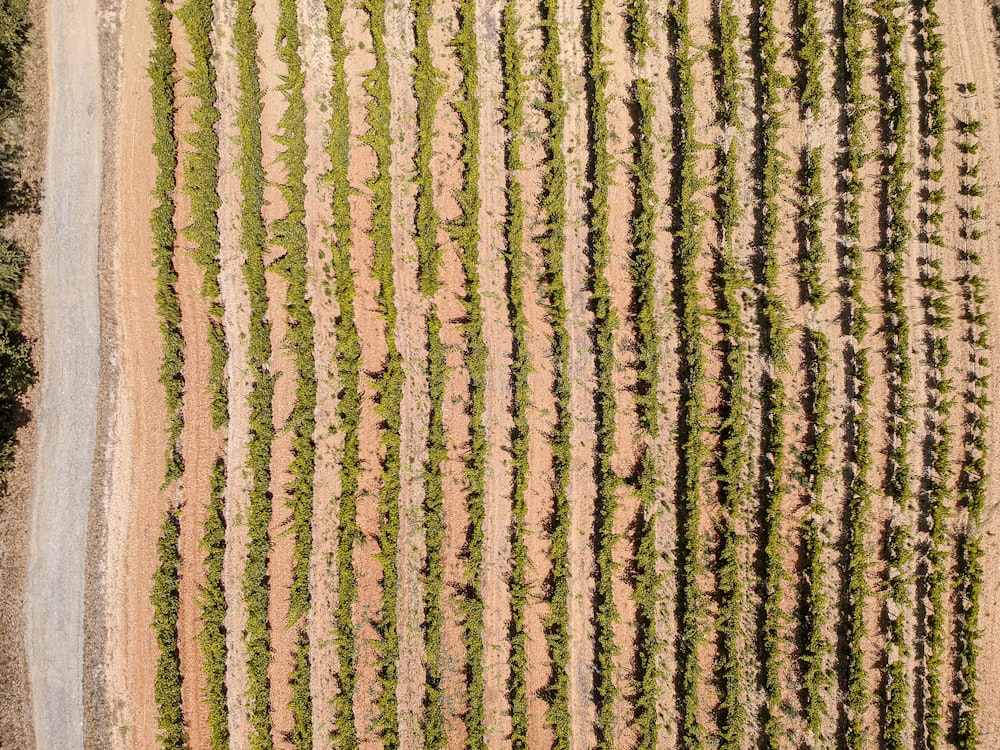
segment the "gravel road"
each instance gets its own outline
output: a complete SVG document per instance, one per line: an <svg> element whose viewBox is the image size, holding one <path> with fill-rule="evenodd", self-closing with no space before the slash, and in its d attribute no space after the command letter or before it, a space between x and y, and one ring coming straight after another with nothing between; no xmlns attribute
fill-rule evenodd
<svg viewBox="0 0 1000 750"><path fill-rule="evenodd" d="M37 411L38 439L25 600L26 642L37 750L81 750L84 746L83 677L83 631L87 521L95 445L99 372L98 225L101 189L101 138L96 0L61 0L49 3L50 91L47 158L40 252L44 351Z"/></svg>

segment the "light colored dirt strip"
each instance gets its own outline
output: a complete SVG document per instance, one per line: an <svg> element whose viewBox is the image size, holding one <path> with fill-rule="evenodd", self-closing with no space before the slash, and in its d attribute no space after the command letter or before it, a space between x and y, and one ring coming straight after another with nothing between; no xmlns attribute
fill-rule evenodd
<svg viewBox="0 0 1000 750"><path fill-rule="evenodd" d="M314 435L316 458L314 482L313 551L309 574L312 607L306 624L310 645L311 682L314 747L324 750L330 746L330 733L333 727L332 693L337 666L335 645L331 638L337 586L336 571L337 519L333 502L339 489L339 464L337 458L340 442L329 426L335 424L337 389L334 366L336 308L329 303L333 296L332 279L329 266L328 227L331 217L330 189L323 176L332 166L325 150L329 133L328 111L332 81L330 40L327 31L326 7L323 0L297 0L302 59L305 71L304 93L306 109L306 224L308 240L308 272L307 287L315 323L314 338L317 385L316 427Z"/></svg>
<svg viewBox="0 0 1000 750"><path fill-rule="evenodd" d="M422 507L423 497L423 470L427 456L428 397L426 371L427 343L424 302L417 284L417 260L413 234L415 185L412 181L416 128L415 114L416 110L412 79L413 19L411 10L401 3L388 3L386 7L386 45L389 58L389 80L392 99L390 125L392 140L392 206L396 277L396 303L399 313L396 332L405 377L401 407L401 472L399 554L398 628L400 653L398 665L399 737L401 750L419 747L421 743L424 695L423 594L420 575L425 554Z"/></svg>
<svg viewBox="0 0 1000 750"><path fill-rule="evenodd" d="M485 745L490 748L504 748L510 732L510 710L508 697L510 644L509 640L510 594L507 587L509 569L511 508L510 503L511 472L509 452L510 434L513 423L508 407L510 402L511 332L507 324L506 283L503 273L503 240L500 227L505 213L503 149L505 134L500 125L501 70L498 32L501 6L484 0L477 4L475 24L478 47L480 141L479 178L478 185L481 203L479 219L480 287L484 321L483 335L487 350L485 409L483 417L489 449L484 493L483 566L481 577L481 595L484 608L483 643ZM544 662L528 661L544 673ZM544 645L544 637L539 633L539 643Z"/></svg>
<svg viewBox="0 0 1000 750"><path fill-rule="evenodd" d="M149 217L153 208L152 191L157 167L152 152L152 115L146 67L152 43L145 2L129 2L124 6L120 126L117 148L117 253L113 262L122 292L115 301L115 315L121 326L116 333L119 361L119 394L110 418L113 440L109 448L105 601L107 699L110 710L109 744L116 750L155 747L156 713L151 687L159 653L151 626L152 614L149 593L156 562L154 551L163 513L174 496L161 491L165 469L166 419L162 388L158 383L162 339L154 304L155 278ZM47 744L53 747L73 747L64 740ZM39 734L39 747L47 746Z"/></svg>
<svg viewBox="0 0 1000 750"><path fill-rule="evenodd" d="M570 638L569 689L571 741L574 750L593 747L595 740L593 726L596 716L592 698L594 665L592 607L594 564L592 542L595 487L593 465L596 439L593 408L594 362L590 336L594 316L588 308L589 264L587 251L586 194L587 115L586 110L583 45L581 36L582 10L576 3L565 0L559 3L558 17L564 89L567 101L565 139L562 145L567 165L566 205L566 244L563 256L568 311L567 328L570 339L569 370L572 386L569 408L573 421L570 474L568 491L571 527L569 538L569 630Z"/></svg>
<svg viewBox="0 0 1000 750"><path fill-rule="evenodd" d="M989 2L978 1L947 7L952 12L942 13L942 32L945 38L947 63L951 82L976 81L983 129L979 136L980 148L978 156L982 165L980 179L985 193L980 203L985 207L998 205L997 192L1000 184L1000 113L992 104L1000 90L1000 69L995 45L996 33ZM982 525L982 562L985 578L980 604L980 629L978 671L979 725L982 747L993 747L1000 741L1000 598L1000 537L996 477L989 480ZM987 233L978 243L982 258L981 275L985 278L992 323L995 329L1000 298L1000 264L997 260L1000 244L997 221L994 217ZM995 405L989 424L988 443L993 457L1000 448L1000 428ZM1000 382L993 376L989 390L990 401L994 404L1000 403ZM955 85L949 85L946 92L955 114L959 114ZM964 518L960 515L954 519L956 529L960 529ZM965 352L955 359L968 366ZM990 336L991 345L997 347L997 336Z"/></svg>
<svg viewBox="0 0 1000 750"><path fill-rule="evenodd" d="M219 129L220 145L219 192L222 200L219 214L221 275L220 292L224 308L223 321L229 353L228 373L229 427L227 438L227 477L225 510L226 544L223 576L226 593L227 671L227 694L229 709L230 746L235 750L245 750L249 745L248 707L246 702L247 650L243 636L246 626L246 608L242 590L248 541L247 514L249 503L250 476L247 466L249 430L248 395L252 386L247 358L249 301L246 284L242 271L244 259L240 250L240 196L238 162L240 154L236 116L238 100L238 90L233 29L236 0L215 0L214 42L216 51L220 117Z"/></svg>

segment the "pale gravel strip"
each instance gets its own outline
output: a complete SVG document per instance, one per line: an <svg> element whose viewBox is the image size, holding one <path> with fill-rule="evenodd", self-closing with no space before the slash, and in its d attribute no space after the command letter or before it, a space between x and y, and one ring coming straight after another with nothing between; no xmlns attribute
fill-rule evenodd
<svg viewBox="0 0 1000 750"><path fill-rule="evenodd" d="M50 101L48 132L60 135L48 139L39 267L42 295L42 319L45 344L37 409L38 439L25 593L26 646L37 748L72 750L84 747L83 676L83 623L88 517L96 436L99 374L98 231L103 157L96 8L94 0L78 0L74 3L54 2L49 5Z"/></svg>
<svg viewBox="0 0 1000 750"><path fill-rule="evenodd" d="M592 699L594 658L593 596L594 592L593 519L596 488L594 479L595 435L594 391L595 385L594 359L591 338L593 315L590 310L588 241L586 190L588 127L585 88L581 6L573 0L560 0L558 11L558 29L561 45L561 63L567 107L565 137L562 147L566 157L567 176L566 193L566 243L563 256L567 299L567 331L570 338L569 373L572 382L569 409L573 422L568 494L570 509L569 561L570 565L569 598L569 703L572 749L581 750L592 747L596 740L593 728L597 713Z"/></svg>
<svg viewBox="0 0 1000 750"><path fill-rule="evenodd" d="M507 303L502 225L506 212L504 154L505 132L501 126L501 67L499 53L500 4L487 0L479 0L476 10L476 31L478 46L480 125L479 191L482 204L479 218L480 238L480 288L484 317L483 335L487 350L485 409L483 420L490 452L486 467L484 506L482 596L484 608L483 654L485 742L488 748L508 747L511 727L508 687L510 676L510 641L508 635L510 612L510 593L507 585L510 572L511 476L510 439L513 421L509 406L512 398L510 376L512 336Z"/></svg>
<svg viewBox="0 0 1000 750"><path fill-rule="evenodd" d="M249 746L249 711L245 692L247 681L247 651L244 638L247 616L243 592L243 583L248 542L247 514L249 505L250 477L247 467L249 428L248 395L252 386L247 358L249 299L242 268L244 261L240 248L240 195L238 163L240 152L236 120L238 90L234 40L232 31L235 12L235 0L214 0L214 41L220 116L218 127L220 152L219 189L222 204L218 213L220 237L220 294L224 307L223 321L229 353L228 370L229 420L227 442L227 478L225 504L226 542L223 577L226 594L227 669L226 676L231 750L243 750Z"/></svg>
<svg viewBox="0 0 1000 750"><path fill-rule="evenodd" d="M424 621L422 572L425 556L425 536L423 522L423 474L426 461L429 405L426 370L427 342L425 315L427 305L418 288L416 247L413 239L415 208L414 157L416 145L416 103L412 82L414 37L413 15L407 4L393 0L387 3L385 18L391 104L390 125L391 137L392 226L397 310L396 340L402 360L404 380L401 405L399 528L398 547L399 592L397 609L399 644L398 679L397 689L400 750L422 748L425 687L423 628Z"/></svg>

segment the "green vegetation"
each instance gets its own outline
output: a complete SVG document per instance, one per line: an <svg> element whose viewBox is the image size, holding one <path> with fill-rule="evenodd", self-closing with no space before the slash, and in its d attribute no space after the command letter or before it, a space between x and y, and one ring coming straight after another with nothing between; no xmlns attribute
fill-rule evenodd
<svg viewBox="0 0 1000 750"><path fill-rule="evenodd" d="M237 121L240 132L241 239L239 248L246 259L243 271L249 291L250 313L248 362L253 384L249 397L250 415L249 467L252 479L248 519L249 547L243 590L247 608L248 685L247 690L251 725L250 750L271 750L272 744L268 670L271 658L268 610L270 593L268 585L269 528L272 512L270 490L270 451L274 433L271 405L274 391L274 377L270 372L271 350L264 259L267 236L262 214L264 182L260 122L262 108L256 49L258 33L253 14L254 0L238 0L234 26L240 95Z"/></svg>
<svg viewBox="0 0 1000 750"><path fill-rule="evenodd" d="M293 737L297 750L310 750L312 746L312 704L309 688L309 636L301 621L310 608L309 571L312 548L313 488L316 451L314 441L317 386L313 339L315 326L307 294L308 237L305 225L306 169L304 74L300 52L300 42L295 0L281 0L276 36L277 53L287 70L280 88L287 106L278 124L281 134L275 140L285 148L278 157L286 170L286 183L279 186L288 212L272 229L277 244L286 251L275 267L288 281L286 301L288 328L284 342L294 361L296 382L295 401L289 420L292 437L291 481L288 486L294 539L293 573L289 598L289 626L300 622L293 672Z"/></svg>
<svg viewBox="0 0 1000 750"><path fill-rule="evenodd" d="M913 503L910 467L909 440L913 432L909 322L904 296L907 245L911 232L906 216L910 186L908 179L910 166L905 159L909 122L905 68L900 54L906 26L898 17L900 0L877 0L874 7L879 17L877 27L886 40L885 63L887 75L882 100L883 129L890 145L883 158L886 165L885 186L887 228L881 252L885 277L887 346L886 357L891 391L889 429L889 495L892 501L894 522L890 525L887 545L889 594L892 604L887 610L889 644L885 678L884 735L886 750L902 750L906 733L908 696L911 689L906 672L906 660L910 651L906 635L906 613L913 610L912 575L909 569L912 558L912 532L905 518Z"/></svg>
<svg viewBox="0 0 1000 750"><path fill-rule="evenodd" d="M748 469L750 448L748 412L750 404L746 371L748 339L744 318L743 297L750 281L735 254L733 234L743 217L737 172L740 156L735 136L742 128L738 112L743 90L737 44L739 23L731 0L723 0L718 7L718 84L720 121L730 142L720 149L721 168L717 190L718 220L722 234L721 246L722 260L721 283L724 304L719 320L725 334L725 415L719 430L722 449L720 480L724 513L719 523L721 544L717 577L721 602L717 625L720 636L720 749L740 750L746 731L747 713L745 648L742 623L748 605L746 580L749 574L742 562L744 545L743 520L752 500L752 484Z"/></svg>
<svg viewBox="0 0 1000 750"><path fill-rule="evenodd" d="M781 630L783 601L786 576L782 564L785 548L782 526L782 506L787 488L785 467L786 443L785 419L789 404L783 379L789 368L787 357L789 330L786 307L779 293L780 262L777 252L777 239L780 226L778 198L781 192L781 179L785 169L785 157L778 149L783 122L782 113L782 90L790 84L778 69L780 45L774 23L774 0L763 0L760 6L760 24L753 48L759 73L758 98L762 116L760 140L761 158L759 177L763 204L763 218L759 236L763 251L763 305L762 348L770 363L770 371L765 373L762 396L763 422L762 452L764 456L763 497L763 584L762 665L765 706L762 733L765 750L775 750L781 745L783 701L780 673L782 668Z"/></svg>
<svg viewBox="0 0 1000 750"><path fill-rule="evenodd" d="M868 310L862 294L863 265L861 243L861 202L864 191L861 170L867 158L866 143L867 128L864 119L866 102L862 84L867 55L862 37L868 24L861 0L845 0L840 21L844 36L842 52L844 114L847 126L846 169L843 214L845 240L847 299L846 312L850 320L850 334L854 342L848 353L848 394L853 400L847 431L852 470L848 488L847 571L846 594L847 612L845 617L846 657L845 693L846 743L848 750L864 750L869 743L863 717L871 701L867 681L868 676L864 656L864 640L867 635L865 616L871 592L866 575L870 564L870 538L872 492L869 476L872 467L870 409L871 378L868 351L863 344L869 328Z"/></svg>
<svg viewBox="0 0 1000 750"><path fill-rule="evenodd" d="M541 6L542 22L541 76L547 120L546 158L547 166L542 179L541 209L546 221L545 233L538 239L543 255L546 300L553 341L554 393L556 397L555 426L550 438L554 471L550 558L552 563L550 599L551 603L546 629L553 678L547 692L549 707L546 718L554 733L554 750L569 750L570 730L568 694L569 634L569 573L568 556L570 525L570 509L568 493L572 420L568 409L572 383L568 370L570 345L567 327L567 304L563 265L563 252L566 241L566 210L567 170L563 146L567 108L561 68L558 17L558 0L544 0Z"/></svg>
<svg viewBox="0 0 1000 750"><path fill-rule="evenodd" d="M433 148L434 121L442 88L439 71L434 67L429 33L433 20L433 0L416 0L413 4L415 42L414 53L414 89L417 103L416 190L415 238L418 254L418 279L421 292L427 302L426 325L428 339L427 372L429 391L428 457L424 466L424 520L426 547L426 561L424 575L424 616L426 672L426 707L423 726L425 746L430 750L442 749L447 743L444 693L442 689L442 642L444 623L442 600L444 585L443 546L446 532L442 464L447 457L443 411L447 372L444 347L441 337L442 322L433 299L440 286L439 272L442 252L437 236L440 220L434 204L433 183L430 165Z"/></svg>
<svg viewBox="0 0 1000 750"><path fill-rule="evenodd" d="M396 750L400 744L396 692L399 649L396 614L399 576L397 558L400 521L399 510L400 480L400 410L403 380L402 360L396 344L397 309L395 304L390 169L391 162L390 109L391 96L388 80L388 57L384 41L385 27L385 4L380 0L366 0L364 7L367 13L375 64L365 77L365 89L370 98L366 120L370 128L361 140L374 151L377 163L375 173L368 185L372 193L373 212L370 236L374 246L374 276L379 285L377 301L385 322L387 355L382 371L374 380L377 389L378 413L382 421L382 442L384 447L379 498L379 560L382 567L382 606L379 626L380 682L378 727L385 750ZM341 168L346 169L346 161L341 161ZM340 7L337 2L328 7ZM345 739L342 747L349 747Z"/></svg>
<svg viewBox="0 0 1000 750"><path fill-rule="evenodd" d="M152 624L160 654L154 681L154 697L157 708L158 739L163 750L185 750L188 745L181 700L182 679L178 637L179 594L178 587L180 566L179 539L180 532L178 511L172 510L166 514L157 545L158 558L159 562L150 596L154 611Z"/></svg>
<svg viewBox="0 0 1000 750"><path fill-rule="evenodd" d="M801 83L799 90L799 101L804 114L811 113L815 120L819 119L824 94L821 78L823 70L825 50L824 35L820 28L817 15L818 7L818 0L796 0L795 9L796 17L795 22L797 26L795 44L796 61L799 68Z"/></svg>
<svg viewBox="0 0 1000 750"><path fill-rule="evenodd" d="M225 534L224 501L226 482L226 471L224 462L219 458L214 466L211 478L210 497L201 545L205 553L204 561L206 577L201 593L201 615L203 626L199 635L206 685L205 697L208 704L208 722L210 730L210 747L214 750L226 750L229 746L228 711L226 696L226 662L227 654L225 620L226 606L223 573L225 546Z"/></svg>
<svg viewBox="0 0 1000 750"><path fill-rule="evenodd" d="M479 146L478 45L475 30L476 0L461 0L458 7L459 29L453 42L462 75L457 100L453 104L462 121L462 156L463 184L457 196L462 215L451 227L451 234L457 242L465 279L465 319L463 329L466 342L465 361L470 377L470 404L469 409L471 444L465 458L465 476L468 483L467 505L470 525L466 548L467 595L462 603L465 617L463 631L469 682L466 695L465 727L467 732L466 746L472 750L485 748L483 656L483 603L480 591L480 581L483 556L483 526L486 514L484 499L489 448L484 420L485 406L487 349L483 336L483 311L479 285L480 198L479 193Z"/></svg>
<svg viewBox="0 0 1000 750"><path fill-rule="evenodd" d="M991 377L989 353L991 347L989 331L990 319L981 255L975 243L982 236L976 225L982 218L981 209L971 191L965 191L967 204L964 214L965 259L968 263L968 272L963 280L972 370L965 397L966 405L965 445L960 477L961 499L967 514L965 526L959 533L959 575L957 583L959 606L957 631L959 712L955 729L955 743L958 750L978 750L980 743L978 683L980 679L978 664L980 629L980 600L984 584L984 575L981 526L988 480L988 438L990 406L989 391ZM962 151L965 155L962 172L975 181L979 164L971 157L978 149L979 122L971 119L959 123ZM966 84L966 92L974 93L973 84Z"/></svg>
<svg viewBox="0 0 1000 750"><path fill-rule="evenodd" d="M589 246L591 257L591 303L595 312L596 352L596 456L595 477L597 487L596 508L598 528L595 541L596 551L595 634L596 646L595 698L597 713L597 747L602 750L609 750L615 746L615 704L621 697L615 679L618 649L613 628L619 617L613 594L615 566L613 556L617 536L614 529L619 479L611 463L616 449L616 397L613 376L615 365L615 335L618 323L607 275L611 248L608 232L609 216L608 191L613 182L611 155L609 151L608 98L607 90L609 71L604 59L603 24L603 0L588 0L584 6L584 51L587 62L585 74L589 82L590 153L588 210Z"/></svg>
<svg viewBox="0 0 1000 750"><path fill-rule="evenodd" d="M800 215L798 220L803 240L799 260L798 277L806 287L808 301L815 310L828 299L828 292L822 281L822 269L826 259L826 248L823 240L822 221L827 202L823 197L822 184L822 172L823 146L805 149L801 197L799 208Z"/></svg>
<svg viewBox="0 0 1000 750"><path fill-rule="evenodd" d="M180 441L183 428L183 399L184 381L183 368L184 344L180 327L180 306L175 287L178 277L174 262L174 246L176 242L174 193L176 187L177 143L174 133L176 67L176 56L173 50L170 25L171 15L163 0L150 0L149 18L152 29L153 46L147 71L151 81L150 88L153 106L153 152L157 161L157 174L153 195L156 202L151 215L154 263L157 273L157 288L155 298L164 340L159 380L164 387L167 421L166 484L180 479L183 473L183 460ZM9 370L13 373L22 373L20 378L12 377L10 381L14 386L5 401L14 405L33 377L28 351L24 342L11 337ZM10 276L19 289L25 262L13 247L7 255L14 261L8 264L19 273Z"/></svg>
<svg viewBox="0 0 1000 750"><path fill-rule="evenodd" d="M218 210L221 203L218 191L219 144L216 128L219 119L213 58L214 52L211 36L213 13L211 0L189 0L176 12L183 24L192 52L192 65L186 72L190 93L199 100L191 115L197 129L185 138L192 147L183 166L183 190L190 199L191 223L184 231L185 236L195 244L194 256L203 271L202 296L210 302L207 332L211 355L208 388L212 398L211 409L213 427L219 428L227 421L228 411L225 369L228 355L222 321L223 309L219 294L219 279L220 275Z"/></svg>
<svg viewBox="0 0 1000 750"><path fill-rule="evenodd" d="M360 461L359 429L361 406L360 364L361 346L355 316L355 285L351 266L352 242L352 223L349 200L351 190L348 175L350 151L350 125L345 60L348 52L343 21L344 0L327 0L327 26L332 48L333 60L330 115L330 138L326 147L333 167L329 176L332 190L332 263L338 310L336 322L336 370L340 387L337 422L344 439L341 460L337 564L338 595L335 615L338 664L333 739L337 750L351 750L359 745L354 716L355 668L356 649L352 611L357 592L353 556L358 530L356 514L359 491Z"/></svg>
<svg viewBox="0 0 1000 750"><path fill-rule="evenodd" d="M677 564L679 584L677 607L680 626L678 657L679 679L679 747L683 750L706 750L706 732L699 715L699 687L702 673L700 654L705 638L703 626L706 597L699 580L704 573L704 542L700 529L702 506L702 481L708 458L705 440L706 405L704 401L705 363L703 325L704 306L699 288L700 274L697 263L701 250L702 212L695 195L702 184L697 175L699 145L696 141L693 62L696 52L690 34L688 0L676 0L670 7L670 23L677 43L676 58L679 85L674 95L677 117L674 132L674 142L679 168L674 180L676 194L674 224L676 266L679 270L680 300L681 394L679 423L680 469L677 491L678 496L679 554Z"/></svg>
<svg viewBox="0 0 1000 750"><path fill-rule="evenodd" d="M506 251L508 308L512 331L512 359L513 429L511 437L512 467L512 527L511 618L509 633L511 644L511 681L510 694L512 723L511 740L513 750L528 750L528 662L525 618L528 599L528 581L529 563L526 543L527 493L529 470L528 458L530 431L528 418L530 361L527 342L528 323L525 310L524 280L526 269L524 246L525 211L519 174L523 168L520 154L524 136L523 50L518 38L519 23L514 0L508 0L503 11L500 39L503 86L503 125L508 134L505 151L507 214L504 229Z"/></svg>

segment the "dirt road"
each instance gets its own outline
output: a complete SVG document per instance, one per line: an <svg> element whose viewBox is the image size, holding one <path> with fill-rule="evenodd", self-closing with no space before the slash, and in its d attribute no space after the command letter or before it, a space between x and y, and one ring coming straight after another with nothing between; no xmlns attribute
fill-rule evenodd
<svg viewBox="0 0 1000 750"><path fill-rule="evenodd" d="M38 749L75 750L84 746L83 684L82 679L85 560L88 512L96 431L99 375L98 224L101 189L101 141L97 16L95 0L69 0L49 4L50 104L48 149L40 253L44 347L37 418L38 436L26 593L26 644Z"/></svg>

